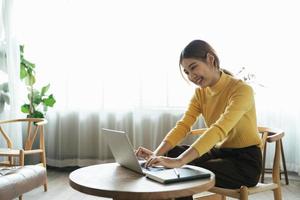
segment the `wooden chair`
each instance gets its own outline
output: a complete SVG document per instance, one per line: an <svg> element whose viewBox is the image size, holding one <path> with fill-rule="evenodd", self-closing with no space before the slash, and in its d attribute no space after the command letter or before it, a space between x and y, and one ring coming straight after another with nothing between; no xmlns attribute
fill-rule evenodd
<svg viewBox="0 0 300 200"><path fill-rule="evenodd" d="M47 120L40 118L29 118L25 119L18 119L12 120L0 121L0 136L2 135L6 142L7 148L0 148L0 157L6 158L5 160L0 162L0 166L24 166L24 159L26 155L38 154L40 159L40 163L36 164L42 166L46 168L46 157L45 153L44 132L44 125L47 124ZM26 125L27 134L25 142L24 148L20 149L14 149L13 142L9 136L4 130L6 130L5 127L16 125L16 123L21 123L22 125ZM37 138L39 138L39 148L35 149L31 149L33 145ZM47 180L44 186L44 191L47 191ZM22 134L22 132L18 133L10 133L13 134ZM21 195L18 199L22 199ZM19 162L15 162L16 159Z"/></svg>
<svg viewBox="0 0 300 200"><path fill-rule="evenodd" d="M283 170L280 170L280 175L283 174L284 174L285 180L286 185L290 184L289 183L288 175L286 165L284 151L283 146L282 139L280 139L281 156L282 166L283 166ZM264 177L265 173L272 173L272 168L267 168L265 167L266 159L267 145L267 141L264 146L263 153L263 164L261 178L261 183L264 183ZM281 176L280 177L281 179Z"/></svg>
<svg viewBox="0 0 300 200"><path fill-rule="evenodd" d="M222 200L226 200L226 196L233 198L244 200L248 200L248 196L256 193L268 191L272 190L273 191L274 199L277 200L281 200L282 198L281 192L280 177L280 165L281 147L280 143L281 139L284 135L284 132L280 130L276 130L264 127L259 127L258 130L262 135L262 138L263 144L261 148L263 153L265 146L266 142L271 143L275 142L275 152L274 156L272 172L272 176L273 182L271 183L259 183L254 187L249 187L243 186L239 189L228 189L217 187L213 187L212 189L208 190L213 193L218 194L222 196Z"/></svg>

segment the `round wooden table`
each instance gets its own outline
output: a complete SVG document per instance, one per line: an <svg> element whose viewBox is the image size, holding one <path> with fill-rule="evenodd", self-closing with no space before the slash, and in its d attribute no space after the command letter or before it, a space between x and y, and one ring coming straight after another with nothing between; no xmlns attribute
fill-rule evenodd
<svg viewBox="0 0 300 200"><path fill-rule="evenodd" d="M214 186L215 182L215 176L211 171L206 170L211 173L211 177L209 178L195 180L169 184L162 184L149 179L144 176L120 166L118 163L109 163L107 164L94 165L81 168L74 171L69 175L69 182L71 187L78 191L92 195L111 198L118 200L123 199L121 200L152 199L171 199L179 197L188 196L208 190ZM201 168L202 171L206 169Z"/></svg>

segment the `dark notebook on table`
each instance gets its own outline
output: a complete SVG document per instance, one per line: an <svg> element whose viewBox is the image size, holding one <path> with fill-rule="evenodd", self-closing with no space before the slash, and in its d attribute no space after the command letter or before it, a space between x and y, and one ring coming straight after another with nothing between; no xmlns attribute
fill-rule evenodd
<svg viewBox="0 0 300 200"><path fill-rule="evenodd" d="M172 170L158 171L154 173L152 172L148 172L146 175L146 177L165 184L192 180L196 179L209 178L211 174L205 171L202 171L191 168L187 167L189 166L184 166L184 167L173 169Z"/></svg>

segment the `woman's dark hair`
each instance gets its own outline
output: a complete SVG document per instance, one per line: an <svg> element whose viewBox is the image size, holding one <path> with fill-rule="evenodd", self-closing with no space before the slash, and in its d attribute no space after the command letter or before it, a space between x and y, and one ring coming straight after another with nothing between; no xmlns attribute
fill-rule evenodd
<svg viewBox="0 0 300 200"><path fill-rule="evenodd" d="M180 71L182 74L181 66L182 60L186 58L191 58L196 59L201 61L206 62L206 60L208 53L214 57L214 66L218 69L220 69L220 62L218 57L214 49L206 42L202 40L194 40L188 44L183 50L180 55L179 63ZM223 72L227 74L232 75L228 70L222 69Z"/></svg>
<svg viewBox="0 0 300 200"><path fill-rule="evenodd" d="M202 40L194 40L188 44L183 50L181 53L179 63L180 65L184 58L191 58L203 61L204 62L206 62L207 55L208 53L214 56L214 66L218 68L219 68L219 59L214 49L206 42Z"/></svg>

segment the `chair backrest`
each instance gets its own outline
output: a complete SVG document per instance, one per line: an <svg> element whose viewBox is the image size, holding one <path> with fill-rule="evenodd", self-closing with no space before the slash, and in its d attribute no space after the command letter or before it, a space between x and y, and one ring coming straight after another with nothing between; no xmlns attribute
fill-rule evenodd
<svg viewBox="0 0 300 200"><path fill-rule="evenodd" d="M280 165L281 147L280 145L281 139L284 135L284 131L278 129L263 127L258 127L258 132L262 134L262 145L261 147L264 158L266 155L265 151L264 153L264 147L265 149L266 142L271 143L275 142L275 152L274 156L272 174L272 178L274 183L280 184Z"/></svg>
<svg viewBox="0 0 300 200"><path fill-rule="evenodd" d="M284 135L284 131L279 129L270 128L266 127L262 127L260 126L258 127L258 131L262 136L262 151L263 151L265 147L265 143L268 142L275 142L277 140L281 139Z"/></svg>
<svg viewBox="0 0 300 200"><path fill-rule="evenodd" d="M26 123L27 125L27 134L24 147L24 150L30 150L32 147L33 143L35 140L35 139L39 132L40 133L43 139L44 129L44 125L47 124L47 120L42 118L28 118L24 119L16 119L12 120L0 121L0 132L4 138L7 144L8 149L13 147L13 143L10 137L9 138L9 134L6 133L2 127L2 125L9 125L15 123Z"/></svg>

